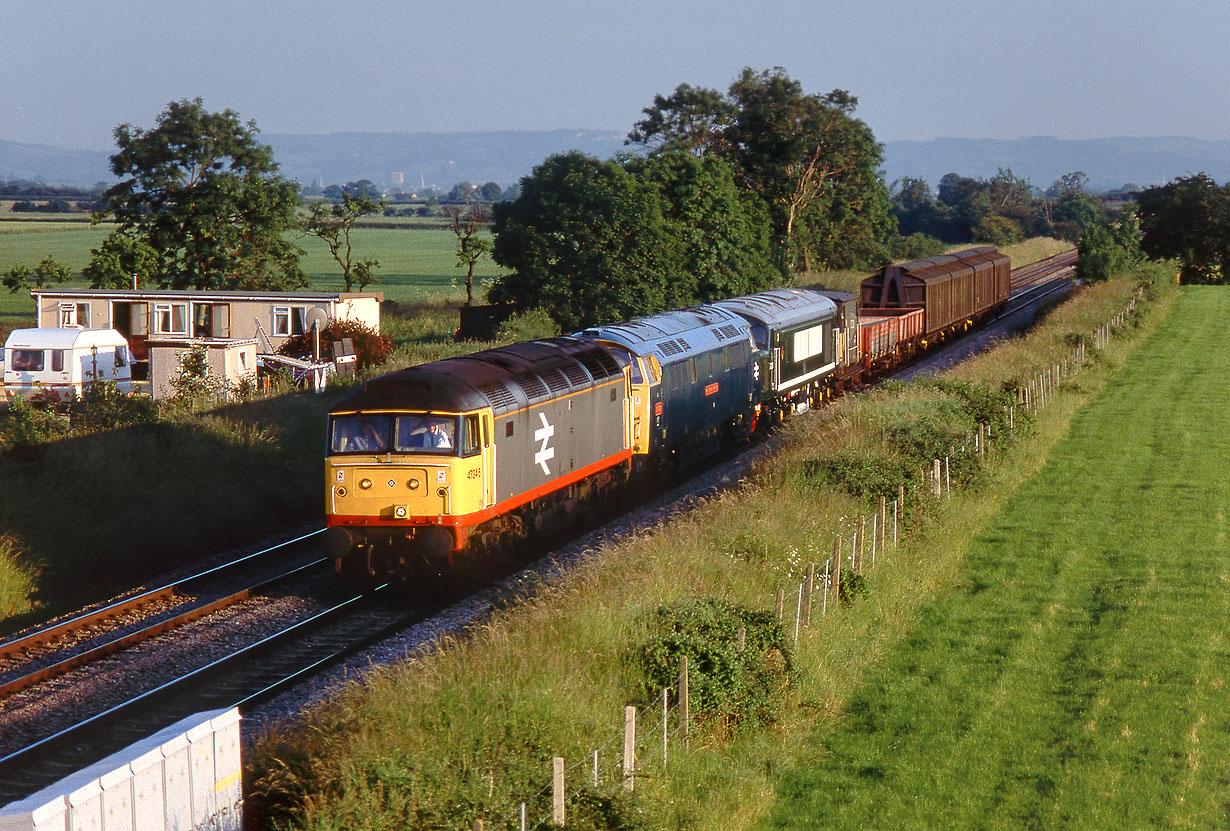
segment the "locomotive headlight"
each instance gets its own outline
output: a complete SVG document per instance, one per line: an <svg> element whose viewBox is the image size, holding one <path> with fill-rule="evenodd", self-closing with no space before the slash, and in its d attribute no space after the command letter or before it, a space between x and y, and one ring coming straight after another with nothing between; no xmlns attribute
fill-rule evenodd
<svg viewBox="0 0 1230 831"><path fill-rule="evenodd" d="M359 483L359 487L364 490L372 488L372 480L368 478L362 478Z"/></svg>
<svg viewBox="0 0 1230 831"><path fill-rule="evenodd" d="M400 519L404 519L407 517L408 513L406 506L399 505L394 507L394 514L396 518Z"/></svg>
<svg viewBox="0 0 1230 831"><path fill-rule="evenodd" d="M420 482L416 479L412 479L407 482L407 487L411 490L417 490L420 486Z"/></svg>

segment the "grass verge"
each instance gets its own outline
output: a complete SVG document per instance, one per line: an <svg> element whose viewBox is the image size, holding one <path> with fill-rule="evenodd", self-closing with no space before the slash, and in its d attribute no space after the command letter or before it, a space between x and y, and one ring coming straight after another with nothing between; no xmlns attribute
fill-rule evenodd
<svg viewBox="0 0 1230 831"><path fill-rule="evenodd" d="M1096 355L1034 423L1019 419L1016 433L996 429L1001 456L989 465L969 458L969 428L1002 412L1003 393L1121 308L1136 287L1126 280L1077 294L1021 347L1029 361L976 370L949 384L896 386L834 406L788 427L780 453L737 491L726 493L655 531L614 547L551 587L529 587L510 609L498 609L466 638L446 641L433 653L375 673L314 713L306 730L268 737L256 750L245 782L249 807L258 823L303 828L459 828L481 817L492 827L516 827L517 805L526 801L531 821L545 816L551 755L567 759L573 783L586 783L592 750L599 749L600 786L575 784L569 795L569 828L751 827L762 821L778 785L777 772L806 757L804 740L820 725L835 725L849 696L912 630L930 603L959 586L958 570L969 541L1043 461L1076 409L1106 380L1128 348L1121 339ZM679 752L677 723L668 728L677 747L662 768L660 731L638 732L641 777L633 797L620 790L617 760L624 705L634 703L651 726L660 703L646 693L645 645L695 637L695 631L663 632L656 623L699 601L718 598L741 619L772 609L778 589L794 589L808 564L824 562L838 533L848 540L874 494L842 486L843 478L821 473L824 459L848 460L860 449L890 485L907 486L908 533L901 546L866 572L857 599L836 603L794 645L786 627L743 664L782 662L791 682L770 718L748 719L735 701L712 709L694 725L689 752ZM915 473L933 454L962 445L966 481L977 486L944 502L926 496ZM740 666L714 659L710 666L694 665L702 677L739 675Z"/></svg>
<svg viewBox="0 0 1230 831"><path fill-rule="evenodd" d="M1230 441L1215 425L1230 405L1224 382L1230 358L1219 342L1230 321L1224 288L1187 287L1164 322L1089 405L1080 410L1038 474L1027 480L968 548L954 574L954 589L924 611L917 626L870 671L835 722L815 732L780 785L768 828L811 827L819 816L828 828L1112 828L1214 827L1226 822L1225 783L1230 775L1225 620L1230 608L1227 526L1230 486L1225 470Z"/></svg>

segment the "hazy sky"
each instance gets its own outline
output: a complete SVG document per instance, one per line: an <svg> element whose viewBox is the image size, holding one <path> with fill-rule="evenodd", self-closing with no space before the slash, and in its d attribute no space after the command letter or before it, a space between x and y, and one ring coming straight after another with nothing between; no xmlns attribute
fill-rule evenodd
<svg viewBox="0 0 1230 831"><path fill-rule="evenodd" d="M1071 138L1151 135L1230 139L1230 0L998 0L784 0L736 3L725 0L546 0L373 0L369 2L291 0L0 0L0 139L112 151L112 129L122 122L148 128L170 100L201 96L210 110L233 109L267 133L295 133L585 128L628 131L656 93L667 93L681 83L725 89L745 65L761 70L781 65L811 93L846 88L860 99L858 112L881 141L949 136L1004 138L1043 135Z"/></svg>

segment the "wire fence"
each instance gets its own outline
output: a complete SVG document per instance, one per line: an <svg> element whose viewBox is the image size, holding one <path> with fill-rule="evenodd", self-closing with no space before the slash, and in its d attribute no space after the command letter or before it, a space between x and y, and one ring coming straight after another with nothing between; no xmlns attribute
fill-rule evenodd
<svg viewBox="0 0 1230 831"><path fill-rule="evenodd" d="M669 775L672 757L688 751L691 728L688 657L681 656L677 683L663 689L655 704L625 705L621 723L584 757L567 760L562 756L552 756L550 769L543 772L543 787L514 802L495 800L494 773L488 772L488 793L493 802L470 827L475 830L496 829L519 831L567 827L569 809L586 793L634 792L639 781ZM870 515L859 517L834 538L832 554L821 562L808 563L801 581L778 588L773 599L775 616L795 644L811 629L815 615L823 618L837 611L843 598L843 574L860 576L899 548L906 501L906 486L900 485L896 499L880 498L878 507ZM1078 374L1086 361L1086 340L1103 349L1135 308L1143 289L1122 310L1080 342L1061 360L1040 370L1018 389L1016 403L1005 407L1005 422L1010 433L1017 428L1016 407L1020 405L1036 414L1055 399L1060 384ZM984 458L996 445L991 425L980 423L963 444L919 472L924 485L919 498L950 499L952 494L951 455L969 453ZM739 630L737 648L741 653L746 630Z"/></svg>

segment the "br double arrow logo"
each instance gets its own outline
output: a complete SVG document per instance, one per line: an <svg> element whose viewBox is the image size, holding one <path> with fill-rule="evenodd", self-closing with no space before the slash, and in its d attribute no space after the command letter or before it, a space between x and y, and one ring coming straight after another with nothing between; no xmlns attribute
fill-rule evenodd
<svg viewBox="0 0 1230 831"><path fill-rule="evenodd" d="M554 426L549 423L545 414L540 411L539 416L541 420L542 426L534 431L534 440L540 442L539 449L535 452L534 462L541 466L544 474L551 475L546 461L553 458L556 450L548 445L554 434Z"/></svg>

